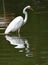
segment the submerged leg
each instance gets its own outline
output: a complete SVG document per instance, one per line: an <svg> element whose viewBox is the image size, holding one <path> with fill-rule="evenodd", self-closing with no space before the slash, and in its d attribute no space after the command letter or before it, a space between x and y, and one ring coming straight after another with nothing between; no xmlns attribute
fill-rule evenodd
<svg viewBox="0 0 48 65"><path fill-rule="evenodd" d="M20 27L18 30L18 35L20 38Z"/></svg>

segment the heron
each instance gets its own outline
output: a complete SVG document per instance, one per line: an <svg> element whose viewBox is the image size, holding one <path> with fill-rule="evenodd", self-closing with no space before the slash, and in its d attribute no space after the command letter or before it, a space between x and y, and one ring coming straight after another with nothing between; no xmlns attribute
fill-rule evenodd
<svg viewBox="0 0 48 65"><path fill-rule="evenodd" d="M20 29L22 26L23 25L27 22L28 16L28 14L26 10L29 9L31 9L33 12L33 10L29 4L28 6L27 6L23 9L23 13L25 16L25 18L24 18L21 16L19 16L13 19L9 25L7 27L5 31L5 34L10 34L8 33L12 32L18 31L18 34L20 34Z"/></svg>

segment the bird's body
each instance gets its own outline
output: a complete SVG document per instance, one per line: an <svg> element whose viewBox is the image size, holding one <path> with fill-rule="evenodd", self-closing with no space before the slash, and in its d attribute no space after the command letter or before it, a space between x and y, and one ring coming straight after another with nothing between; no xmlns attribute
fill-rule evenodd
<svg viewBox="0 0 48 65"><path fill-rule="evenodd" d="M31 8L31 6L26 6L23 10L23 14L25 14L25 16L24 20L22 16L19 16L14 19L13 18L13 22L12 20L11 22L7 27L5 31L5 34L8 34L12 31L13 32L18 30L18 34L20 31L21 26L27 22L27 19L28 15L26 11L26 10Z"/></svg>
<svg viewBox="0 0 48 65"><path fill-rule="evenodd" d="M15 18L8 26L5 32L5 34L11 33L9 32L11 31L13 32L19 29L22 25L24 23L23 18L24 17L19 16ZM21 20L22 20L22 21L21 22Z"/></svg>

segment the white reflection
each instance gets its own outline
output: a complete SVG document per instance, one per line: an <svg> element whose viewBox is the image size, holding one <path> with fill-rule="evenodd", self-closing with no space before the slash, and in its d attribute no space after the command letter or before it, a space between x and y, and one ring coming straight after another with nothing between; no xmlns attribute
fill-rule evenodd
<svg viewBox="0 0 48 65"><path fill-rule="evenodd" d="M7 35L5 36L6 40L10 42L10 44L16 46L13 48L19 48L19 52L23 52L23 47L25 50L26 56L28 57L32 57L32 54L28 54L30 53L28 40L24 38L20 37L12 36ZM21 50L20 51L20 49L21 49Z"/></svg>

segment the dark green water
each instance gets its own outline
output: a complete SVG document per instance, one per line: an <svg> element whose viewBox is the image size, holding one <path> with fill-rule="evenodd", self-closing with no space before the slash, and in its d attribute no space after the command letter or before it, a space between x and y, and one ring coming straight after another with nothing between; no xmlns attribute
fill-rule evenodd
<svg viewBox="0 0 48 65"><path fill-rule="evenodd" d="M17 33L14 33L10 35L6 36L4 35L0 35L0 65L48 65L48 4L47 3L48 1L46 0L42 1L44 0L19 0L21 1L17 0L5 0L6 14L7 12L6 16L12 17L11 16L11 13L14 13L14 15L12 15L14 17L18 16L19 15L23 15L22 10L26 5L31 5L34 10L32 13L32 11L28 11L28 20L26 24L21 28L21 33L20 31L21 36L19 39L17 35L15 34ZM3 15L2 12L3 12L2 8L2 4L0 4L1 5L0 13ZM4 31L5 30L0 30L0 33L3 33ZM17 45L20 47L16 48L15 49L16 46ZM19 46L21 44L19 43L23 43L21 45L23 46ZM0 3L3 1L0 0Z"/></svg>

